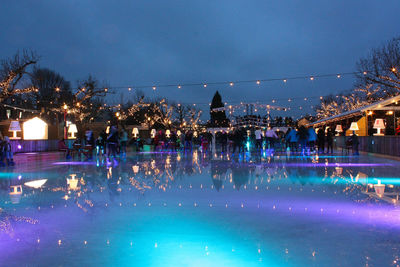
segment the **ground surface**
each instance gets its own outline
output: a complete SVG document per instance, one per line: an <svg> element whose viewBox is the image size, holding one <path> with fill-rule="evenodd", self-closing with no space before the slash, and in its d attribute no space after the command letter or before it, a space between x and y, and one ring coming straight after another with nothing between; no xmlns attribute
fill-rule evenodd
<svg viewBox="0 0 400 267"><path fill-rule="evenodd" d="M339 154L331 156L316 156L248 154L231 158L225 155L204 155L199 152L187 153L135 153L108 165L102 162L64 161L60 154L30 154L17 157L17 167L0 169L0 265L5 266L235 266L396 266L400 252L400 211L396 205L400 173L400 162L366 156L350 157ZM376 195L374 185L380 183L385 185L385 195Z"/></svg>

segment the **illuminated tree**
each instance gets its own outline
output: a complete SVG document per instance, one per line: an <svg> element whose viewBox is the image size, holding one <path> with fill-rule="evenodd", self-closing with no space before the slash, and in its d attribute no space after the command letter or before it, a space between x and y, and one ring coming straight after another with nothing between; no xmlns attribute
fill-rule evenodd
<svg viewBox="0 0 400 267"><path fill-rule="evenodd" d="M222 98L218 91L217 90L212 100L210 108L210 126L215 127L227 127L229 126L229 122L228 118L227 118L224 110L220 111L214 111L213 109L219 108L223 108L224 106L223 101L222 103Z"/></svg>
<svg viewBox="0 0 400 267"><path fill-rule="evenodd" d="M34 52L29 52L25 50L21 53L16 53L12 58L6 59L1 61L0 66L0 102L2 102L10 97L14 95L28 93L33 92L38 89L31 85L27 81L27 77L31 76L30 68L38 62L39 58Z"/></svg>
<svg viewBox="0 0 400 267"><path fill-rule="evenodd" d="M369 84L380 85L381 89L387 91L391 94L400 90L400 38L394 38L380 47L376 48L371 51L370 55L359 60L357 64L357 68L359 72L357 76L359 84L364 86Z"/></svg>

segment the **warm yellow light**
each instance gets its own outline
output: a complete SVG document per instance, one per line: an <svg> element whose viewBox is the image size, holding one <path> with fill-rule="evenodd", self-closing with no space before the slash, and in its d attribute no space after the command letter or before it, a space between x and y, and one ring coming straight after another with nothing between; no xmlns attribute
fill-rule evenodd
<svg viewBox="0 0 400 267"><path fill-rule="evenodd" d="M38 117L34 117L33 119L26 121L23 125L23 136L25 140L47 140L48 138L48 128L47 123L46 123Z"/></svg>
<svg viewBox="0 0 400 267"><path fill-rule="evenodd" d="M135 139L139 133L139 132L138 128L133 128L132 133L134 135Z"/></svg>
<svg viewBox="0 0 400 267"><path fill-rule="evenodd" d="M388 110L387 115L393 115L393 111L389 111Z"/></svg>
<svg viewBox="0 0 400 267"><path fill-rule="evenodd" d="M314 77L310 77L310 80L313 81L314 79Z"/></svg>
<svg viewBox="0 0 400 267"><path fill-rule="evenodd" d="M373 111L370 111L369 110L368 115L373 115Z"/></svg>
<svg viewBox="0 0 400 267"><path fill-rule="evenodd" d="M117 118L118 117L120 116L120 112L116 112L115 114Z"/></svg>
<svg viewBox="0 0 400 267"><path fill-rule="evenodd" d="M232 82L230 82L230 86L233 86L235 84Z"/></svg>
<svg viewBox="0 0 400 267"><path fill-rule="evenodd" d="M396 68L394 66L392 69L392 72L396 72Z"/></svg>
<svg viewBox="0 0 400 267"><path fill-rule="evenodd" d="M65 103L63 107L65 111L67 108L68 110L68 107Z"/></svg>
<svg viewBox="0 0 400 267"><path fill-rule="evenodd" d="M71 133L71 137L69 138L73 139L77 138L75 137L75 133L77 133L78 132L76 124L71 123L68 128L68 133Z"/></svg>

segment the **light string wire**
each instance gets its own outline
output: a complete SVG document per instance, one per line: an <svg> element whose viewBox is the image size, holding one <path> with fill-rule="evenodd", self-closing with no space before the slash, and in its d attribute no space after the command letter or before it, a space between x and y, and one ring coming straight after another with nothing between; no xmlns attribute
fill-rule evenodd
<svg viewBox="0 0 400 267"><path fill-rule="evenodd" d="M140 89L151 88L154 90L160 88L177 87L179 90L183 87L201 86L206 87L209 85L227 85L234 86L235 84L252 83L256 83L258 86L262 82L266 82L281 81L286 82L290 80L308 79L312 81L317 78L325 78L332 77L341 78L342 76L362 74L366 75L365 71L361 72L346 72L331 74L325 74L309 75L288 77L274 78L269 78L250 80L240 80L224 81L206 82L202 82L170 84L158 84L133 86L109 86L109 88L116 89L129 89L127 90ZM104 87L99 87L95 89L109 89Z"/></svg>

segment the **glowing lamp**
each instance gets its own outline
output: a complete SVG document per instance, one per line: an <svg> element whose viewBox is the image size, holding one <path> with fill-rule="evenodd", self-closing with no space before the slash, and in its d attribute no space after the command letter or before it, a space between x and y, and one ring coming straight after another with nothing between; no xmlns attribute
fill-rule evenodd
<svg viewBox="0 0 400 267"><path fill-rule="evenodd" d="M71 174L71 179L66 178L68 179L67 180L68 189L71 190L77 190L78 188L78 184L79 180L77 179L76 178L76 174Z"/></svg>
<svg viewBox="0 0 400 267"><path fill-rule="evenodd" d="M18 204L20 201L22 194L22 186L20 185L13 185L11 186L10 187L10 193L9 191L10 199L12 204Z"/></svg>
<svg viewBox="0 0 400 267"><path fill-rule="evenodd" d="M139 132L138 128L133 128L132 133L134 135L135 139L139 133Z"/></svg>
<svg viewBox="0 0 400 267"><path fill-rule="evenodd" d="M11 121L9 128L10 129L8 130L13 132L13 137L9 138L12 139L19 139L21 138L17 137L17 132L20 132L21 130L20 124L19 121Z"/></svg>
<svg viewBox="0 0 400 267"><path fill-rule="evenodd" d="M358 131L359 129L357 122L352 122L350 128L351 131Z"/></svg>
<svg viewBox="0 0 400 267"><path fill-rule="evenodd" d="M166 133L167 138L169 138L171 133L169 129L168 130L167 128Z"/></svg>
<svg viewBox="0 0 400 267"><path fill-rule="evenodd" d="M383 119L377 118L374 123L373 128L376 129L377 129L377 133L373 135L381 136L385 134L381 133L381 129L385 129L385 125Z"/></svg>
<svg viewBox="0 0 400 267"><path fill-rule="evenodd" d="M106 131L107 134L111 133L110 132L110 126L107 126Z"/></svg>
<svg viewBox="0 0 400 267"><path fill-rule="evenodd" d="M337 126L336 124L335 133L336 131L336 136L339 136L342 131L343 133L343 130L342 125L338 124Z"/></svg>
<svg viewBox="0 0 400 267"><path fill-rule="evenodd" d="M48 138L48 128L47 123L46 123L38 117L35 117L23 123L23 138L26 140L47 140Z"/></svg>
<svg viewBox="0 0 400 267"><path fill-rule="evenodd" d="M37 189L42 187L47 181L47 179L40 179L38 180L30 181L23 184L26 186Z"/></svg>
<svg viewBox="0 0 400 267"><path fill-rule="evenodd" d="M154 130L153 128L151 131L151 138L155 138L156 132L155 128Z"/></svg>
<svg viewBox="0 0 400 267"><path fill-rule="evenodd" d="M68 128L68 133L71 133L71 137L69 138L74 139L76 138L75 133L77 133L78 132L76 124L70 124Z"/></svg>
<svg viewBox="0 0 400 267"><path fill-rule="evenodd" d="M139 166L137 165L133 165L132 168L133 171L136 175L139 171Z"/></svg>
<svg viewBox="0 0 400 267"><path fill-rule="evenodd" d="M177 133L178 138L181 134L181 131L179 129L177 132Z"/></svg>
<svg viewBox="0 0 400 267"><path fill-rule="evenodd" d="M381 184L381 180L378 180L378 184L374 184L375 193L380 197L382 197L384 194L385 188L385 184Z"/></svg>
<svg viewBox="0 0 400 267"><path fill-rule="evenodd" d="M197 131L194 131L193 135L194 137L198 137L198 135Z"/></svg>

